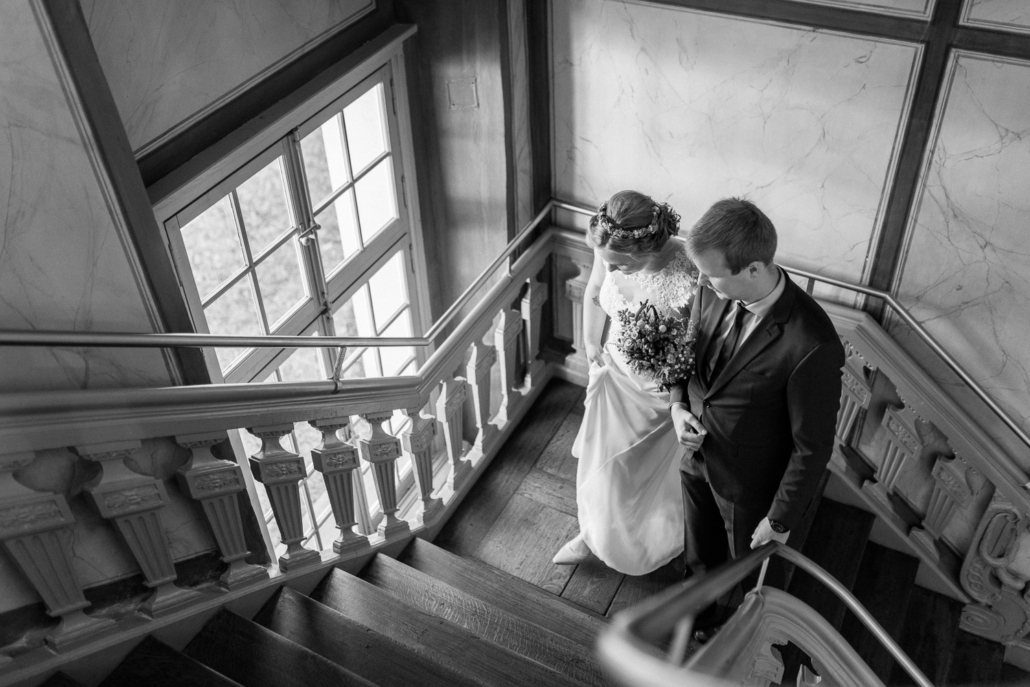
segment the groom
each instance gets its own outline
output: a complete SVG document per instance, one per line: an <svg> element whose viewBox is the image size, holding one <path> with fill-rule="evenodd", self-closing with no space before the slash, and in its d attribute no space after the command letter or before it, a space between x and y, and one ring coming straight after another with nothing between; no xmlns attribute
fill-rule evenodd
<svg viewBox="0 0 1030 687"><path fill-rule="evenodd" d="M774 263L778 236L769 218L750 201L732 198L716 202L686 235L688 252L700 273L693 314L699 326L696 348L696 370L689 382L672 389L670 410L680 444L697 451L681 463L681 477L685 502L685 561L697 575L770 540L785 541L808 508L832 451L845 353L833 325L823 309Z"/></svg>

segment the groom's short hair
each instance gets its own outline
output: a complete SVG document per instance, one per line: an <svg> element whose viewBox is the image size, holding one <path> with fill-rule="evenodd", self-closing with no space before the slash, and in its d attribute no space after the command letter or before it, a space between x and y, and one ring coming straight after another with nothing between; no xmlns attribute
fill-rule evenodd
<svg viewBox="0 0 1030 687"><path fill-rule="evenodd" d="M720 200L713 204L691 229L686 238L690 252L696 254L716 250L721 252L730 271L736 274L753 262L758 261L766 265L773 263L777 246L777 233L771 221L752 201L735 197Z"/></svg>

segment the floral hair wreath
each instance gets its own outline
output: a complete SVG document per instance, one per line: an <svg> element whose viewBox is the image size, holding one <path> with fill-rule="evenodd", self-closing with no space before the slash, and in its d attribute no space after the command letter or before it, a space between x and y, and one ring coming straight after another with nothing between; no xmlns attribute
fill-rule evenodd
<svg viewBox="0 0 1030 687"><path fill-rule="evenodd" d="M647 226L632 228L624 227L610 218L607 213L607 201L601 204L597 213L597 221L601 228L613 238L620 239L636 239L656 233L659 227L659 218L663 209L667 215L671 217L678 229L680 217L667 203L653 203L651 221Z"/></svg>

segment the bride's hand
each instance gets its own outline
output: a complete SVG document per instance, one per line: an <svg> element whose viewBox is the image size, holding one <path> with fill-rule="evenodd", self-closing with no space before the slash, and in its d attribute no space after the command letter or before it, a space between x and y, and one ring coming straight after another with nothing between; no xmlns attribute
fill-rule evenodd
<svg viewBox="0 0 1030 687"><path fill-rule="evenodd" d="M588 362L600 366L605 366L604 355L604 350L602 346L598 346L593 344L587 343L585 346Z"/></svg>

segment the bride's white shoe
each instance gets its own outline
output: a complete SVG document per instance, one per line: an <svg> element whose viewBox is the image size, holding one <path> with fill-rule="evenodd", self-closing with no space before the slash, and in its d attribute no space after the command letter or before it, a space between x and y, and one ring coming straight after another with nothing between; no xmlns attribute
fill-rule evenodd
<svg viewBox="0 0 1030 687"><path fill-rule="evenodd" d="M579 564L585 561L590 557L591 553L581 534L580 534L562 546L553 559L553 563L557 565L574 565Z"/></svg>

